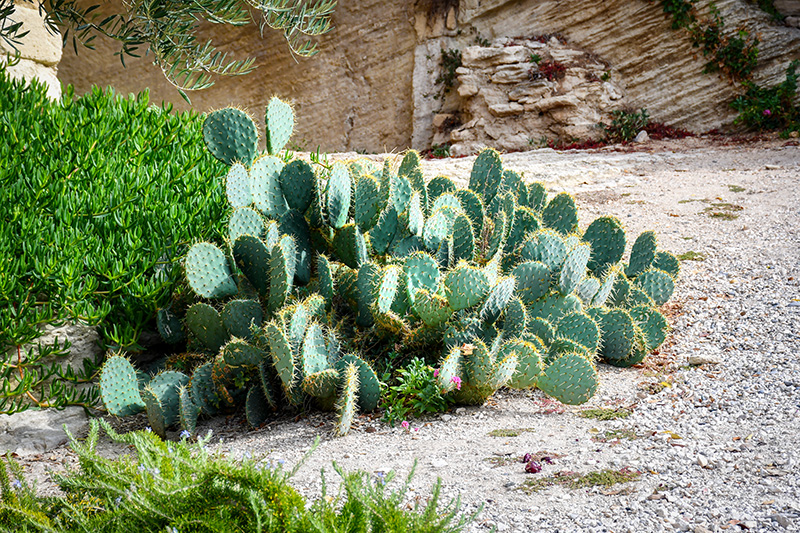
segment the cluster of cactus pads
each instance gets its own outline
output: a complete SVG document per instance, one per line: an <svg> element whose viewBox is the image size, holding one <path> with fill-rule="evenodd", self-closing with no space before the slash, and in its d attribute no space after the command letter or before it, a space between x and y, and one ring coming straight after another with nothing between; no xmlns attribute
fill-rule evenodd
<svg viewBox="0 0 800 533"><path fill-rule="evenodd" d="M230 166L224 184L232 208L226 245L196 243L185 257L186 278L198 298L181 321L167 309L158 312L159 329L166 340L180 343L188 332L190 346L208 355L190 376L170 369L150 379L140 376L122 356L110 357L102 373L101 388L107 410L122 417L145 409L156 431L176 423L193 433L198 415L231 409L244 402L248 422L258 427L282 403L301 407L311 399L321 408L338 410L337 433L346 433L356 412L376 409L381 385L367 360L341 348L353 345L352 337L369 335L379 344L440 355L438 379L441 389L463 404L481 404L499 387L537 388L567 404L587 402L598 386L597 358L621 367L639 363L665 340L668 324L658 309L671 297L680 264L674 256L658 249L654 232L645 232L634 241L627 264L623 264L628 239L618 219L608 216L596 219L581 233L575 199L564 192L549 199L542 183L526 183L516 171L504 170L497 151L483 150L472 167L468 188L460 188L444 175L424 182L418 153L409 150L396 168L388 158L381 166L367 160L322 164L276 156L291 136L294 120L290 106L273 97L266 110L266 154L258 156L257 126L245 112L230 108L209 114L203 129L209 151Z"/></svg>

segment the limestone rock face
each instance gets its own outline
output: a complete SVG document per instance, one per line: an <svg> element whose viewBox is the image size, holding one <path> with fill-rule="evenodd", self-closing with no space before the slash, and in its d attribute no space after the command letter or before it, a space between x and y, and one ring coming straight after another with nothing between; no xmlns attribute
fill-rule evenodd
<svg viewBox="0 0 800 533"><path fill-rule="evenodd" d="M537 40L499 38L488 46L470 46L463 51L462 67L457 70L461 100L459 114L468 123L450 133L451 155L465 155L471 153L477 142L508 151L529 149L543 139L558 139L563 142L600 137L602 132L596 125L613 111L626 105L623 89L610 79L609 64L594 55L571 48L557 38L551 38L545 44ZM435 140L444 128L434 122ZM464 85L470 87L469 91L460 91Z"/></svg>
<svg viewBox="0 0 800 533"><path fill-rule="evenodd" d="M588 0L564 2L548 0L520 4L509 0L461 0L458 20L461 26L471 26L486 39L559 33L572 45L595 54L608 61L631 106L635 108L647 108L652 120L699 132L730 125L736 115L728 104L738 93L736 87L719 75L702 73L706 60L698 50L692 47L686 31L670 29L671 18L664 14L659 3L639 0ZM767 85L778 83L784 79L784 71L791 59L800 58L800 33L797 29L776 23L753 2L742 0L720 0L715 3L725 18L726 28L731 32L742 24L754 35L759 34L759 67L753 76L756 82ZM797 2L786 0L784 6L775 5L791 14L791 4L798 10Z"/></svg>
<svg viewBox="0 0 800 533"><path fill-rule="evenodd" d="M55 100L61 97L61 86L57 76L57 66L62 56L62 44L60 34L51 32L46 28L43 17L35 5L25 2L16 2L15 11L11 17L13 23L22 22L22 32L29 32L16 43L16 48L0 38L0 62L5 62L7 54L13 55L19 51L20 59L18 64L8 67L8 72L13 78L29 80L36 78L47 86L48 97Z"/></svg>
<svg viewBox="0 0 800 533"><path fill-rule="evenodd" d="M291 58L280 33L266 30L263 39L255 28L209 27L203 35L238 57L254 55L259 69L249 76L223 79L214 88L191 95L195 110L204 111L237 103L261 117L268 98L274 94L293 101L299 122L291 145L297 149L386 151L411 147L423 150L446 135L433 129L434 115L456 113L464 104L461 99L484 99L493 108L492 119L507 120L538 107L540 113L566 116L577 108L567 100L546 101L540 87L523 88L525 71L521 66L529 52L516 43L496 49L487 46L471 47L504 38L528 38L559 33L569 45L550 52L556 61L577 62L582 54L590 53L608 62L613 87L602 86L601 105L609 107L624 97L630 108L646 108L653 120L698 132L730 126L736 113L727 105L740 91L720 75L702 73L706 60L692 45L685 30L673 30L659 3L640 0L540 0L523 3L515 0L449 0L445 2L365 0L339 3L334 17L335 31L319 38L321 53L312 59ZM159 71L144 59L126 59L127 71L119 63L116 44L99 42L97 51L81 50L77 58L69 48L59 67L60 80L75 84L79 94L94 85L114 85L122 94L150 87L152 101L172 101L180 110L188 107ZM753 79L764 86L781 82L789 60L800 57L800 29L776 22L748 0L717 0L717 4L731 32L741 24L760 37L759 65ZM515 99L485 91L473 74L459 74L459 83L443 94L441 82L441 50L462 50L463 61L477 71L489 64L497 66L489 85L495 87L506 86L531 93ZM582 78L567 76L554 91L574 93L579 102L587 98ZM775 5L796 21L799 9L795 0L781 0ZM579 126L595 118L585 115Z"/></svg>

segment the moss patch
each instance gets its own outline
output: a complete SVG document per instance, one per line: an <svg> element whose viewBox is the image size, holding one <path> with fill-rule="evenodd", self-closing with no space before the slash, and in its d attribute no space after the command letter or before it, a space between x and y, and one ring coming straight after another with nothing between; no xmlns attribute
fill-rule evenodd
<svg viewBox="0 0 800 533"><path fill-rule="evenodd" d="M641 476L640 472L627 467L617 470L607 469L580 474L576 472L566 471L558 472L550 476L526 480L517 488L527 494L538 492L551 486L558 485L574 489L594 487L610 487L617 484L630 482L636 480Z"/></svg>
<svg viewBox="0 0 800 533"><path fill-rule="evenodd" d="M516 437L523 433L528 432L533 432L535 428L521 428L517 429L497 429L489 432L487 436L496 437Z"/></svg>
<svg viewBox="0 0 800 533"><path fill-rule="evenodd" d="M617 442L624 440L635 440L639 438L639 435L633 430L625 428L626 429L617 429L605 431L601 434L596 435L592 437L593 441L602 443Z"/></svg>
<svg viewBox="0 0 800 533"><path fill-rule="evenodd" d="M715 202L705 209L704 211L709 217L717 219L728 220L735 220L740 216L736 213L745 209L741 206L734 204L722 202Z"/></svg>
<svg viewBox="0 0 800 533"><path fill-rule="evenodd" d="M746 191L746 189L745 188L738 185L730 184L726 185L730 191L734 193L738 193Z"/></svg>
<svg viewBox="0 0 800 533"><path fill-rule="evenodd" d="M705 261L705 256L701 253L693 251L689 251L684 253L677 256L680 261Z"/></svg>
<svg viewBox="0 0 800 533"><path fill-rule="evenodd" d="M609 420L626 418L631 414L631 410L626 408L597 408L593 409L586 409L578 412L578 417L595 419L605 421Z"/></svg>

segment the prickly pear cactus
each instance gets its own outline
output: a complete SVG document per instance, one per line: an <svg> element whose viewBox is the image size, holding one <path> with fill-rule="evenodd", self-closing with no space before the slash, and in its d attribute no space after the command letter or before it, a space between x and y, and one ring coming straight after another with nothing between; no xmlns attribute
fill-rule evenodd
<svg viewBox="0 0 800 533"><path fill-rule="evenodd" d="M282 405L297 409L310 405L337 412L334 433L346 435L356 414L377 408L382 387L371 365L390 351L420 350L439 360L438 387L460 403L481 404L499 387L538 388L568 405L586 402L598 388L597 360L624 367L637 364L665 341L669 325L659 309L672 295L680 268L676 257L658 248L655 233L646 231L636 239L624 264L628 240L619 219L607 216L594 220L582 232L575 198L565 192L549 198L545 186L503 167L500 153L487 149L475 159L466 189L443 175L424 183L419 153L411 151L380 166L370 161L309 162L280 153L288 143L295 120L290 105L272 98L265 111L266 154L258 154L256 124L240 110L220 110L208 116L203 130L210 152L231 166L223 182L232 208L226 244L196 243L185 257L186 277L198 301L190 304L184 322L189 345L206 356L189 378L168 389L156 378L140 391L128 361L110 360L100 382L109 411L122 416L146 409L161 432L176 422L194 434L199 418L240 408L253 428L264 424ZM159 315L159 325L178 344L183 326L165 311ZM367 345L367 353L353 353Z"/></svg>

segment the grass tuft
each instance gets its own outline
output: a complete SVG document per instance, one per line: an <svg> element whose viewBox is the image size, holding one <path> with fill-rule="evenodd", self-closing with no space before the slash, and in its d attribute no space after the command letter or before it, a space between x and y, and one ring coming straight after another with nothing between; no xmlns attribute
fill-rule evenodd
<svg viewBox="0 0 800 533"><path fill-rule="evenodd" d="M577 413L579 417L590 419L595 419L603 421L628 418L632 411L626 408L595 408L593 409L588 409L582 410Z"/></svg>

